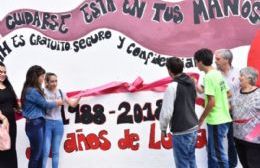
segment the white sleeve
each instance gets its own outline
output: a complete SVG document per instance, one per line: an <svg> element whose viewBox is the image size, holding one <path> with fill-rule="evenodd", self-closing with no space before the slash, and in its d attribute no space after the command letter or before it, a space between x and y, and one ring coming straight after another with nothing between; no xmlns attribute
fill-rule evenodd
<svg viewBox="0 0 260 168"><path fill-rule="evenodd" d="M172 82L168 87L165 92L163 100L162 108L160 112L160 117L159 119L160 123L160 127L161 131L166 131L169 123L173 114L174 106L174 102L176 98L177 83L176 82Z"/></svg>

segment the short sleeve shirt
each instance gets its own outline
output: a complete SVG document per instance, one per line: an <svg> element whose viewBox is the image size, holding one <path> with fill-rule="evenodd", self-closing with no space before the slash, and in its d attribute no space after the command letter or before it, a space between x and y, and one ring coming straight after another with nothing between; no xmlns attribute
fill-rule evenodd
<svg viewBox="0 0 260 168"><path fill-rule="evenodd" d="M220 71L215 70L211 70L205 75L204 82L204 92L206 96L205 99L207 105L208 102L207 95L213 96L215 100L215 105L206 118L207 123L211 125L216 125L231 122L232 120L230 116L229 109L229 105L228 101L227 92L229 88L222 75Z"/></svg>
<svg viewBox="0 0 260 168"><path fill-rule="evenodd" d="M232 67L229 72L225 75L223 75L225 80L227 83L229 87L232 94L231 100L234 96L235 98L235 95L239 93L240 89L239 82L240 84L239 77L240 75L239 70Z"/></svg>

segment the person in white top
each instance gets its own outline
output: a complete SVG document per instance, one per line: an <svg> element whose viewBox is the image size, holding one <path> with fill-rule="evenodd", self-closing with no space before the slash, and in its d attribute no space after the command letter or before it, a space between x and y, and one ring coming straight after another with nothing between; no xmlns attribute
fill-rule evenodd
<svg viewBox="0 0 260 168"><path fill-rule="evenodd" d="M46 120L45 125L44 148L43 146L43 157L42 168L46 168L46 166L50 150L50 147L52 147L52 168L58 168L59 158L59 151L60 145L63 135L64 130L63 125L63 123L61 115L61 106L50 110L47 110L45 117ZM61 90L57 88L57 75L53 73L46 73L45 78L45 86L44 91L46 100L49 101L57 99L61 99L66 103L72 107L76 107L80 100L80 97L74 99L70 98L67 97Z"/></svg>
<svg viewBox="0 0 260 168"><path fill-rule="evenodd" d="M216 50L214 54L215 56L215 63L217 67L217 69L221 72L229 87L232 95L229 99L230 103L232 99L232 97L233 97L238 93L240 89L239 83L239 79L240 73L239 75L239 70L233 67L232 64L233 56L232 52L228 49L218 49L220 50ZM228 151L229 167L231 168L235 168L237 165L238 160L237 159L237 154L234 141L233 132L233 127L232 123L227 136L228 142ZM232 117L232 113L231 111L231 115Z"/></svg>

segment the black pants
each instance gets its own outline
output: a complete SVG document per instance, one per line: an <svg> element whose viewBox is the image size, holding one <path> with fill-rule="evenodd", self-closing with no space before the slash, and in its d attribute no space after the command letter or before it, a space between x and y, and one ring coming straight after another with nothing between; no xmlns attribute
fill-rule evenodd
<svg viewBox="0 0 260 168"><path fill-rule="evenodd" d="M244 168L260 168L260 144L257 144L244 141L240 140L236 138L234 138L238 155L240 161L243 167Z"/></svg>

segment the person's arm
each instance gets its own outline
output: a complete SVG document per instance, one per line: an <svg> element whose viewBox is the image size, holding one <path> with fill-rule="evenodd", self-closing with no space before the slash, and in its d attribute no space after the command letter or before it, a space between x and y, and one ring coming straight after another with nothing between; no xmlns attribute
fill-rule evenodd
<svg viewBox="0 0 260 168"><path fill-rule="evenodd" d="M227 92L228 101L229 109L230 114L232 110L231 100L232 102L233 95L231 91L229 89Z"/></svg>
<svg viewBox="0 0 260 168"><path fill-rule="evenodd" d="M201 94L204 93L204 87L201 85L196 85L195 88L196 86L196 91Z"/></svg>
<svg viewBox="0 0 260 168"><path fill-rule="evenodd" d="M228 99L229 99L233 96L231 91L229 89L227 92Z"/></svg>
<svg viewBox="0 0 260 168"><path fill-rule="evenodd" d="M14 100L17 102L14 102L13 110L17 113L21 113L22 111L21 103L20 100L16 99Z"/></svg>
<svg viewBox="0 0 260 168"><path fill-rule="evenodd" d="M26 100L31 102L41 107L42 108L47 109L51 109L55 107L60 106L63 104L63 101L60 99L53 101L46 101L46 100L37 90L33 88L34 89L29 89L27 92L26 96Z"/></svg>
<svg viewBox="0 0 260 168"><path fill-rule="evenodd" d="M191 76L192 81L193 81L195 86L196 92L200 94L204 93L204 86L200 84L199 83L199 82L196 78L192 77Z"/></svg>
<svg viewBox="0 0 260 168"><path fill-rule="evenodd" d="M231 103L233 96L231 89L228 84L226 80L225 83L225 85L227 90L227 94L228 100L229 110L230 114L232 109Z"/></svg>
<svg viewBox="0 0 260 168"><path fill-rule="evenodd" d="M199 120L199 126L200 128L203 123L205 119L208 115L215 105L215 96L214 98L215 92L215 83L213 78L208 76L206 77L205 75L204 82L204 93L207 99L208 100L206 105L205 106L204 110Z"/></svg>
<svg viewBox="0 0 260 168"><path fill-rule="evenodd" d="M171 119L172 115L173 115L174 105L177 83L174 83L173 86L171 86L169 85L164 95L163 101L162 108L160 112L160 117L159 117L161 133L163 137L167 136L167 128Z"/></svg>
<svg viewBox="0 0 260 168"><path fill-rule="evenodd" d="M258 88L257 91L256 96L256 100L254 104L254 108L256 109L256 115L257 113L256 117L260 120L260 88Z"/></svg>
<svg viewBox="0 0 260 168"><path fill-rule="evenodd" d="M69 98L67 97L66 93L62 92L60 88L59 90L60 94L61 94L61 98L70 106L72 107L76 107L81 99L81 97Z"/></svg>
<svg viewBox="0 0 260 168"><path fill-rule="evenodd" d="M215 105L215 101L214 96L208 95L206 95L208 99L208 103L207 103L203 113L200 118L199 121L199 126L200 128L203 123L205 119L211 110L212 110Z"/></svg>

